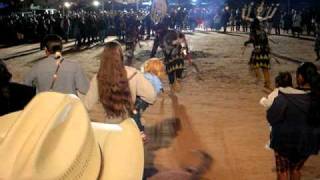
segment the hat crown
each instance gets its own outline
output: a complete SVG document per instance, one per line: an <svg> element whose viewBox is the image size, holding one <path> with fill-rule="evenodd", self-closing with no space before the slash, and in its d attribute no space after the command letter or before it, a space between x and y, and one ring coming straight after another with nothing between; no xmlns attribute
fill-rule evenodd
<svg viewBox="0 0 320 180"><path fill-rule="evenodd" d="M92 157L97 157L97 145L95 142L92 130L90 127L88 115L85 109L78 98L74 96L50 92L51 93L41 93L32 100L22 112L15 113L12 118L1 117L0 120L5 122L3 128L1 123L0 126L0 179L31 179L35 180L58 179L86 179L81 177L86 175L87 167L92 164L90 161L96 161L101 158L92 159ZM97 178L98 170L94 170L97 172L92 172ZM95 167L100 168L100 160Z"/></svg>

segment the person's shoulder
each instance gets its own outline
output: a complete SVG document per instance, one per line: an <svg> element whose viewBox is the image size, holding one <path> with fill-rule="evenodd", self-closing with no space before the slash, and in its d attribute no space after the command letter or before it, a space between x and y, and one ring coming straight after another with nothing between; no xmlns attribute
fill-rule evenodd
<svg viewBox="0 0 320 180"><path fill-rule="evenodd" d="M50 63L52 59L51 59L47 57L46 58L35 63L34 64L32 67L35 68L42 67L40 66L46 65Z"/></svg>
<svg viewBox="0 0 320 180"><path fill-rule="evenodd" d="M126 70L128 76L129 76L135 73L137 74L141 74L141 72L137 69L133 67L129 66L125 66L125 70Z"/></svg>
<svg viewBox="0 0 320 180"><path fill-rule="evenodd" d="M132 72L136 72L138 70L136 68L129 66L125 66L125 69L128 71Z"/></svg>
<svg viewBox="0 0 320 180"><path fill-rule="evenodd" d="M63 61L63 63L67 63L73 65L79 65L79 62L76 61L68 58L64 58Z"/></svg>
<svg viewBox="0 0 320 180"><path fill-rule="evenodd" d="M298 94L296 95L303 94L308 94L308 92L306 91L301 90L293 88L294 87L281 87L280 86L279 91L281 94L293 95Z"/></svg>
<svg viewBox="0 0 320 180"><path fill-rule="evenodd" d="M143 73L144 77L149 78L149 79L153 78L153 75L150 73Z"/></svg>
<svg viewBox="0 0 320 180"><path fill-rule="evenodd" d="M82 68L79 62L78 62L74 60L68 59L64 59L62 65L67 66L69 68L73 68L77 70L77 69L81 69Z"/></svg>

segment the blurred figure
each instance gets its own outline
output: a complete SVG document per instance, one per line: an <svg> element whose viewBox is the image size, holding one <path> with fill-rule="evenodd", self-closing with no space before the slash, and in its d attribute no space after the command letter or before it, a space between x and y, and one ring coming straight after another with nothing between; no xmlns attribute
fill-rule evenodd
<svg viewBox="0 0 320 180"><path fill-rule="evenodd" d="M68 16L64 16L62 20L61 21L60 26L62 30L63 36L63 40L64 38L65 42L68 42L70 32L71 26L70 20Z"/></svg>
<svg viewBox="0 0 320 180"><path fill-rule="evenodd" d="M212 164L213 160L211 156L207 153L203 151L198 150L194 153L198 153L199 155L200 163L196 166L191 166L187 167L182 170L175 170L165 171L158 173L150 178L148 179L153 180L199 180L204 178L202 177Z"/></svg>
<svg viewBox="0 0 320 180"><path fill-rule="evenodd" d="M320 59L320 24L317 24L317 26L315 34L316 34L315 47L314 49L316 53L317 59L316 57L316 61L319 61Z"/></svg>
<svg viewBox="0 0 320 180"><path fill-rule="evenodd" d="M16 83L10 82L12 76L10 72L8 70L5 64L0 60L0 116L13 112L18 111L23 109L25 105L27 105L29 101L33 98L36 93L36 92L35 88Z"/></svg>
<svg viewBox="0 0 320 180"><path fill-rule="evenodd" d="M228 6L224 8L222 12L221 23L222 23L223 31L225 34L227 31L227 27L230 17L229 7Z"/></svg>
<svg viewBox="0 0 320 180"><path fill-rule="evenodd" d="M293 21L292 28L292 34L295 38L297 35L297 38L298 36L299 38L302 33L302 17L301 12L297 11L294 10L293 16L292 19L293 17L292 23Z"/></svg>

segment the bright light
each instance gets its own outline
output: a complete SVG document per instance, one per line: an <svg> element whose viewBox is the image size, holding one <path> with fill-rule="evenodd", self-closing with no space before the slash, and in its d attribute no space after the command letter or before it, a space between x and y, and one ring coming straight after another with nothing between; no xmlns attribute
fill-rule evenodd
<svg viewBox="0 0 320 180"><path fill-rule="evenodd" d="M100 5L100 2L95 0L94 2L93 0L93 5L96 6L96 7Z"/></svg>
<svg viewBox="0 0 320 180"><path fill-rule="evenodd" d="M65 2L64 5L66 8L70 8L71 6L72 5L68 2Z"/></svg>
<svg viewBox="0 0 320 180"><path fill-rule="evenodd" d="M152 4L152 2L150 1L146 2L142 2L142 5L151 6Z"/></svg>

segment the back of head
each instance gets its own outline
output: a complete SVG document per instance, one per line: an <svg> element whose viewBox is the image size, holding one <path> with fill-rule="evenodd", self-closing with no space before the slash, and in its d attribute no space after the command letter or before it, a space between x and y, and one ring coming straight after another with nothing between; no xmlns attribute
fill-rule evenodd
<svg viewBox="0 0 320 180"><path fill-rule="evenodd" d="M100 101L104 107L107 116L112 117L123 117L127 115L127 112L131 110L132 103L127 74L123 61L123 55L120 43L116 42L117 41L107 42L106 44L101 57L100 67L97 76L99 93Z"/></svg>
<svg viewBox="0 0 320 180"><path fill-rule="evenodd" d="M174 45L174 41L178 39L179 38L179 34L175 31L173 30L169 30L166 34L164 38L164 43L170 46Z"/></svg>
<svg viewBox="0 0 320 180"><path fill-rule="evenodd" d="M62 39L60 36L56 35L48 35L44 38L43 43L45 45L47 52L49 52L51 54L56 54L56 58L60 58L61 54L63 48Z"/></svg>
<svg viewBox="0 0 320 180"><path fill-rule="evenodd" d="M276 87L292 87L293 85L292 81L292 77L290 73L288 72L280 72L276 78L275 80L276 84Z"/></svg>
<svg viewBox="0 0 320 180"><path fill-rule="evenodd" d="M301 81L302 85L308 84L310 86L311 90L311 101L310 110L308 114L309 116L309 123L316 126L320 125L320 110L319 112L320 106L320 75L317 71L317 67L312 63L310 62L306 62L299 66L298 70L297 68L297 73L298 79L300 75L301 76L303 80Z"/></svg>
<svg viewBox="0 0 320 180"><path fill-rule="evenodd" d="M317 73L317 68L313 63L309 62L305 62L298 67L297 72L297 76L301 76L303 79L303 81L298 85L302 85L309 84L311 86L315 83L315 81L314 83L316 77L319 76L318 71Z"/></svg>
<svg viewBox="0 0 320 180"><path fill-rule="evenodd" d="M152 58L148 60L145 64L144 68L144 72L153 74L159 77L162 77L164 75L165 71L164 65L162 61L160 59L156 58Z"/></svg>

